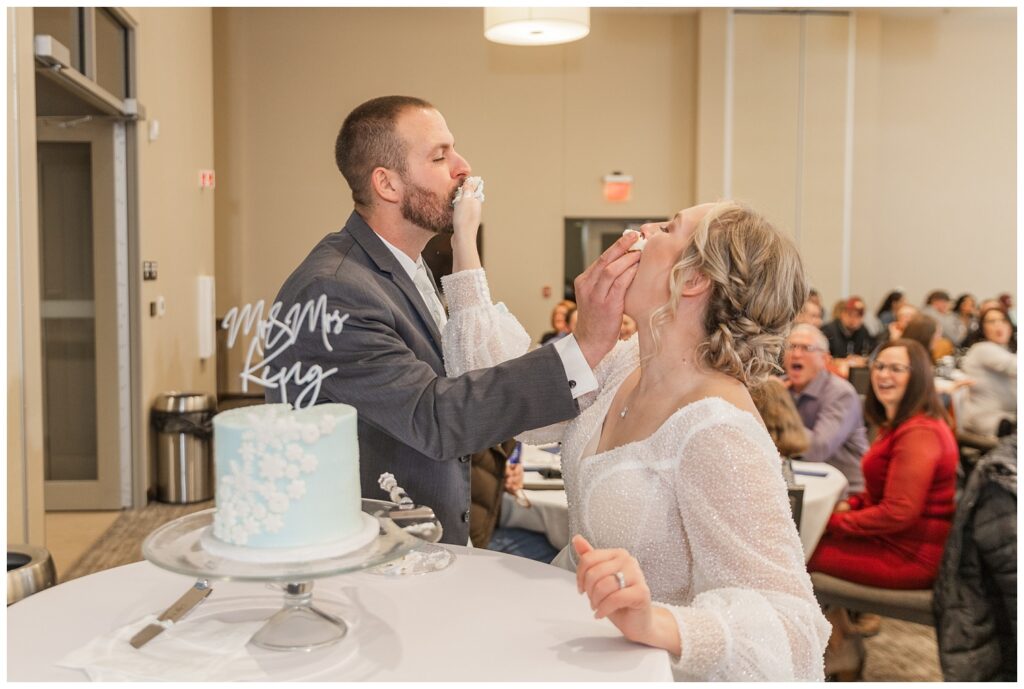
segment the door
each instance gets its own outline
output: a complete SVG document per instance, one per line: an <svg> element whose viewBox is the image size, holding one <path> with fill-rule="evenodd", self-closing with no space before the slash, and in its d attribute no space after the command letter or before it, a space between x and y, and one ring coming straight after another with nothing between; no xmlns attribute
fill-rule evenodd
<svg viewBox="0 0 1024 689"><path fill-rule="evenodd" d="M127 317L127 229L125 131L124 123L109 119L56 120L40 117L37 125L40 250L45 481L46 510L118 509L129 504L131 479Z"/></svg>

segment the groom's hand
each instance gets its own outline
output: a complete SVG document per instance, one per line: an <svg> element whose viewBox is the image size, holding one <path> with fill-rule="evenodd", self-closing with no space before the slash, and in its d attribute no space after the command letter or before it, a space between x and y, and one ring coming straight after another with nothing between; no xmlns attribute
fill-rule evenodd
<svg viewBox="0 0 1024 689"><path fill-rule="evenodd" d="M636 274L641 252L628 252L629 247L636 241L636 236L631 233L620 238L574 281L576 298L578 308L577 323L573 333L583 355L593 370L617 342L622 318L625 292Z"/></svg>

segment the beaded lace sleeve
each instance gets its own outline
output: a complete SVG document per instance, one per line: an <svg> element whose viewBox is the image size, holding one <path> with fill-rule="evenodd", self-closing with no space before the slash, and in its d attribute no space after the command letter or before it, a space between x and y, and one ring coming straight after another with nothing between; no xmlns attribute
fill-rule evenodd
<svg viewBox="0 0 1024 689"><path fill-rule="evenodd" d="M523 327L502 303L492 304L485 273L482 268L462 271L441 278L441 283L449 308L449 319L442 334L442 345L446 371L449 376L458 376L470 371L491 367L524 354L529 350L531 340Z"/></svg>
<svg viewBox="0 0 1024 689"><path fill-rule="evenodd" d="M673 659L675 678L708 681L759 680L823 680L823 654L831 629L815 600L787 500L778 457L753 437L755 420L748 424L713 422L692 433L682 449L682 458L674 472L676 501L690 542L695 596L689 605L674 606L655 603L671 612L679 625L682 655Z"/></svg>

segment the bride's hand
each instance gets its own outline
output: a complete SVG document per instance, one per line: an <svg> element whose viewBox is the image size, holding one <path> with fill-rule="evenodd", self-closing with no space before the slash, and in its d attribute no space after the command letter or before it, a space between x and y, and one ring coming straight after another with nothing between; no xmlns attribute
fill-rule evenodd
<svg viewBox="0 0 1024 689"><path fill-rule="evenodd" d="M654 618L650 591L636 559L623 549L594 549L581 535L576 535L571 541L579 557L576 573L578 592L587 594L596 619L606 617L630 640L648 644L654 630ZM625 587L621 587L615 573L621 573Z"/></svg>
<svg viewBox="0 0 1024 689"><path fill-rule="evenodd" d="M455 205L453 213L453 234L452 239L453 261L453 272L457 272L481 267L480 259L477 250L477 237L482 215L482 202L473 195L478 185L477 179L471 177L464 181L462 187L462 197Z"/></svg>

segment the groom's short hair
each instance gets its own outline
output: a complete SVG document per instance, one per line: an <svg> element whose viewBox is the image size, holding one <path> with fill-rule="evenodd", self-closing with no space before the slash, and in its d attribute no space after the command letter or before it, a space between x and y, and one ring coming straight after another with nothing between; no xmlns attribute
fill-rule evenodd
<svg viewBox="0 0 1024 689"><path fill-rule="evenodd" d="M432 104L416 97L400 96L386 96L373 99L358 106L347 116L338 134L335 145L335 155L336 163L351 189L354 202L358 205L369 206L372 200L370 176L375 167L384 167L404 173L406 166L407 145L395 131L395 123L400 113L409 108L434 108Z"/></svg>

